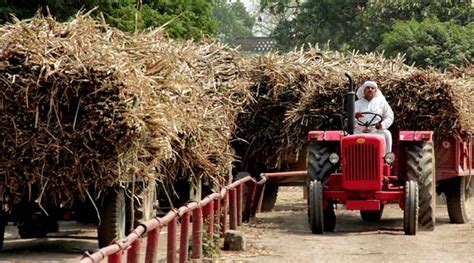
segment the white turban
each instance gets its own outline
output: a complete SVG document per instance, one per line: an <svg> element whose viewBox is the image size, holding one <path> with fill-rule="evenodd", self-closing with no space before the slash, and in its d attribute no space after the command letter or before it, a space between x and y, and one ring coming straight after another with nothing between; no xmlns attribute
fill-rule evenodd
<svg viewBox="0 0 474 263"><path fill-rule="evenodd" d="M356 94L359 99L365 98L364 97L364 92L365 88L369 87L373 87L376 89L376 93L374 97L380 97L384 98L383 94L382 93L378 87L377 83L373 81L365 81L361 87L357 90L357 94Z"/></svg>

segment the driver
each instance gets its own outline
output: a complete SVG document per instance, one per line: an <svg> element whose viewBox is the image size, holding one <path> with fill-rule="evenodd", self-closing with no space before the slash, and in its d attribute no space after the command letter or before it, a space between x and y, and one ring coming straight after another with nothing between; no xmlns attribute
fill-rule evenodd
<svg viewBox="0 0 474 263"><path fill-rule="evenodd" d="M360 124L355 127L354 134L367 133L381 134L385 137L386 145L386 152L392 152L392 137L390 132L388 129L392 124L394 119L394 115L392 110L382 93L378 88L378 85L373 81L366 81L357 91L357 95L358 99L355 103L355 117L359 120L365 123L372 121L370 128ZM371 114L363 114L363 112L370 112L378 114L382 117L382 122L379 116L375 117Z"/></svg>

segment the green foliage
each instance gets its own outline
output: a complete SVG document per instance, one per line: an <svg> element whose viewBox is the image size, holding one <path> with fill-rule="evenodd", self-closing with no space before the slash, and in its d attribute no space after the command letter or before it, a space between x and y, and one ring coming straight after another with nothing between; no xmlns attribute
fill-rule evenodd
<svg viewBox="0 0 474 263"><path fill-rule="evenodd" d="M183 39L198 39L205 35L214 35L217 30L217 22L213 16L213 9L214 5L213 1L205 0L143 0L143 6L137 11L137 0L86 0L82 1L78 0L0 0L0 23L11 21L10 14L14 14L17 18L24 19L33 16L39 7L43 8L44 14L47 7L52 15L61 21L67 20L80 10L88 10L97 7L93 15L98 15L102 12L108 23L125 31L133 31L137 29L141 30L150 27L158 27L170 22L166 28L169 35L174 38Z"/></svg>
<svg viewBox="0 0 474 263"><path fill-rule="evenodd" d="M167 32L171 37L181 39L181 38L188 39L198 39L205 35L214 35L217 31L218 27L217 22L213 16L213 11L214 5L213 1L205 0L151 0L147 1L144 1L143 13L142 14L143 24L144 28L161 26L166 23L170 22L167 28Z"/></svg>
<svg viewBox="0 0 474 263"><path fill-rule="evenodd" d="M217 0L215 9L214 10L214 16L218 22L219 26L218 33L218 38L222 41L227 43L231 43L235 39L239 37L248 37L253 36L252 30L255 23L255 18L248 13L243 4L239 1L234 2L230 2L227 0Z"/></svg>
<svg viewBox="0 0 474 263"><path fill-rule="evenodd" d="M466 47L466 35L470 36L470 30L474 17L474 6L471 0L448 0L444 1L406 0L310 0L299 2L295 0L260 0L261 8L277 12L282 12L291 8L297 8L296 12L279 23L272 33L280 49L287 50L306 43L316 43L325 44L330 41L329 47L340 50L355 49L365 52L370 52L386 48L389 55L398 53L409 52L409 61L425 66L446 67L448 63L460 64L464 59L472 60L472 55L461 53L471 49ZM414 32L419 28L426 31L422 35L430 38L424 39ZM436 24L429 29L427 23L421 21L431 21ZM405 24L396 21L412 21ZM447 37L446 34L456 34ZM443 38L448 42L442 43ZM392 29L398 31L390 33ZM453 56L449 60L446 56ZM419 26L414 26L417 21Z"/></svg>
<svg viewBox="0 0 474 263"><path fill-rule="evenodd" d="M330 40L330 46L336 49L341 49L351 42L352 37L359 27L355 22L357 11L361 9L368 0L349 0L345 1L321 0L311 0L300 4L298 12L296 16L290 17L281 22L275 29L272 36L277 40L278 46L283 49L288 49L295 45L300 45L308 43L314 44L318 43L325 44Z"/></svg>
<svg viewBox="0 0 474 263"><path fill-rule="evenodd" d="M357 23L360 29L354 36L352 46L362 51L372 51L382 42L383 34L390 31L395 21L404 20L414 20L420 22L427 18L436 18L441 21L453 21L458 24L462 25L466 25L473 21L474 17L474 8L471 0L432 1L418 0L379 1L373 0L368 2L365 8L361 11L357 17Z"/></svg>
<svg viewBox="0 0 474 263"><path fill-rule="evenodd" d="M382 44L376 49L379 51L385 50L387 55L392 56L402 53L406 54L407 63L414 63L419 66L424 67L448 68L451 64L458 65L473 61L474 57L474 23L464 26L459 25L453 22L443 22L433 19L427 18L420 23L414 20L406 21L396 21L390 33L384 34Z"/></svg>

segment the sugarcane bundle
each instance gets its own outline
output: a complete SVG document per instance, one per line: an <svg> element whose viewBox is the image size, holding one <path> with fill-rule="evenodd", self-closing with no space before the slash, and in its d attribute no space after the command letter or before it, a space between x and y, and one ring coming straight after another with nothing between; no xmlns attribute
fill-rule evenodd
<svg viewBox="0 0 474 263"><path fill-rule="evenodd" d="M18 202L25 192L41 201L69 204L76 199L99 193L102 189L132 180L138 176L164 181L174 180L178 176L205 177L217 184L225 182L233 157L229 143L237 114L250 97L244 85L237 85L240 81L237 51L210 41L197 45L190 42L180 43L165 38L162 29L132 34L124 33L101 22L79 14L69 23L59 23L52 18L36 17L28 21L17 21L0 27L0 72L0 132L2 148L0 155L0 173L5 190L3 195L7 202Z"/></svg>

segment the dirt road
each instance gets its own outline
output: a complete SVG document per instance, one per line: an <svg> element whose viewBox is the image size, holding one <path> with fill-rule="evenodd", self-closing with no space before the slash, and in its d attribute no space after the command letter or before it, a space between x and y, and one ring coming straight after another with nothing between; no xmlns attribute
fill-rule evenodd
<svg viewBox="0 0 474 263"><path fill-rule="evenodd" d="M242 228L248 241L248 250L237 257L233 255L225 255L230 259L242 259L253 262L369 262L377 261L390 262L474 262L474 223L459 225L450 224L445 204L437 205L437 224L434 232L420 232L415 236L405 236L403 230L403 212L395 204L387 207L380 222L371 223L363 222L360 218L359 212L340 210L336 211L337 221L335 232L322 235L315 235L310 232L305 205L300 188L289 187L282 189L279 193L277 204L274 212L259 214L256 220L251 224ZM474 218L474 202L470 202L470 218Z"/></svg>
<svg viewBox="0 0 474 263"><path fill-rule="evenodd" d="M393 262L474 262L474 223L459 225L450 224L445 205L437 205L437 226L434 232L420 232L415 236L405 236L402 227L402 211L396 206L387 207L381 221L377 223L366 223L361 220L358 212L337 210L337 223L335 232L322 235L312 235L308 226L306 210L301 188L287 187L280 191L275 211L270 213L261 213L249 224L245 224L240 229L247 239L247 249L243 252L222 252L221 258L215 262L353 262L370 262L374 261ZM83 226L64 221L61 226L66 230L47 239L34 239L22 240L16 239L16 229L9 225L5 250L0 253L0 261L27 262L41 261L78 262L84 250L93 251L97 249L95 237L96 233L92 226ZM471 202L470 215L474 219L474 202ZM164 232L160 240L165 241L166 237ZM160 246L163 250L166 245L160 241Z"/></svg>

